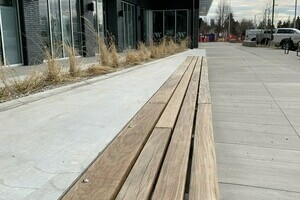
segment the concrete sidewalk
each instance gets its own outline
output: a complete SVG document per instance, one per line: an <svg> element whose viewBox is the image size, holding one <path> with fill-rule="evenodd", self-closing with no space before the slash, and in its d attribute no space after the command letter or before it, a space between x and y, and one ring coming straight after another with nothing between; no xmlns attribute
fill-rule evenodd
<svg viewBox="0 0 300 200"><path fill-rule="evenodd" d="M173 56L120 72L95 79L85 85L72 88L64 92L56 92L50 91L38 94L14 101L1 104L0 119L1 124L0 129L0 200L32 199L47 200L57 199L65 190L92 161L112 140L116 135L177 68L189 55L204 56L204 50L190 50Z"/></svg>
<svg viewBox="0 0 300 200"><path fill-rule="evenodd" d="M296 57L295 51L286 56L282 50L274 49L243 47L239 44L213 43L209 44L202 44L201 47L206 49L208 60L212 101L213 120L221 198L223 200L300 200L300 195L300 79L300 57Z"/></svg>

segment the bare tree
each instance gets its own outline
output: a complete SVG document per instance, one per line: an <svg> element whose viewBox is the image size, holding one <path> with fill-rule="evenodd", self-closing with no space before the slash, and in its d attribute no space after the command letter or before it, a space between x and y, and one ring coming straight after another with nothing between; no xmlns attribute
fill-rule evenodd
<svg viewBox="0 0 300 200"><path fill-rule="evenodd" d="M221 33L223 37L224 36L226 31L226 23L228 23L228 18L230 13L232 13L232 10L228 2L228 0L220 0L218 4L218 6L216 10L216 19L217 23L216 30L217 33Z"/></svg>

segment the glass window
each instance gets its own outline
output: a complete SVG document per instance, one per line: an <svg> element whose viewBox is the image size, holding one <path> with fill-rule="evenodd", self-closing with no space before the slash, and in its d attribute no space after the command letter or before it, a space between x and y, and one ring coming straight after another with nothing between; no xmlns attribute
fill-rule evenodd
<svg viewBox="0 0 300 200"><path fill-rule="evenodd" d="M1 45L2 51L1 51L3 58L0 60L3 61L5 65L6 64L18 64L22 63L21 45L20 38L19 22L18 15L18 8L17 1L15 0L12 0L8 1L1 1L0 8L0 19L2 23L0 28L2 32L2 38Z"/></svg>
<svg viewBox="0 0 300 200"><path fill-rule="evenodd" d="M81 54L81 40L82 42L81 35L81 20L80 15L81 17L80 10L80 0L71 0L71 11L73 31L73 43L74 47L77 51L77 53Z"/></svg>
<svg viewBox="0 0 300 200"><path fill-rule="evenodd" d="M98 27L98 32L103 38L104 34L104 26L103 11L103 1L101 0L97 0L97 11Z"/></svg>
<svg viewBox="0 0 300 200"><path fill-rule="evenodd" d="M64 57L68 56L66 46L73 47L80 53L81 46L81 27L80 0L39 0L40 19L41 37L43 44L44 49L48 49L55 57Z"/></svg>
<svg viewBox="0 0 300 200"><path fill-rule="evenodd" d="M171 37L174 38L175 36L175 11L165 11L165 19L164 17L165 25L164 23L165 27L165 34L167 37Z"/></svg>
<svg viewBox="0 0 300 200"><path fill-rule="evenodd" d="M176 14L176 39L182 39L187 37L187 11L177 11Z"/></svg>
<svg viewBox="0 0 300 200"><path fill-rule="evenodd" d="M46 51L46 50L51 51L50 33L49 32L48 8L47 1L45 0L40 0L39 5L40 23L40 31L41 41L43 45L43 50Z"/></svg>
<svg viewBox="0 0 300 200"><path fill-rule="evenodd" d="M60 4L59 0L49 0L50 14L51 31L52 35L52 53L57 57L61 57L63 56L62 47L62 37L61 22L60 7L59 3Z"/></svg>
<svg viewBox="0 0 300 200"><path fill-rule="evenodd" d="M71 25L70 8L69 0L62 0L61 3L61 14L62 14L61 18L62 28L62 32L64 51L64 57L67 56L67 49L65 48L71 47L73 46L72 41L72 29Z"/></svg>
<svg viewBox="0 0 300 200"><path fill-rule="evenodd" d="M164 23L163 22L163 11L154 11L153 14L153 40L155 41L159 41L163 36Z"/></svg>
<svg viewBox="0 0 300 200"><path fill-rule="evenodd" d="M8 6L12 7L13 5L12 0L0 0L0 6Z"/></svg>
<svg viewBox="0 0 300 200"><path fill-rule="evenodd" d="M135 48L135 42L136 38L135 29L135 21L136 15L135 6L124 2L121 2L121 6L123 13L123 20L122 18L123 24L123 48L126 49L130 49Z"/></svg>
<svg viewBox="0 0 300 200"><path fill-rule="evenodd" d="M93 13L94 22L94 26L95 30L99 35L100 36L104 37L104 25L103 8L103 0L94 0L93 3L94 3L95 9Z"/></svg>

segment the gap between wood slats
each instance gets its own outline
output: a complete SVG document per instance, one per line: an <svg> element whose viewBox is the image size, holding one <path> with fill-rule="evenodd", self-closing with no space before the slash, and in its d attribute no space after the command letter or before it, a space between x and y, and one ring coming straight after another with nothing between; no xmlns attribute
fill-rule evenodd
<svg viewBox="0 0 300 200"><path fill-rule="evenodd" d="M198 108L198 104L197 102L195 108L195 112L193 126L191 141L190 149L189 160L188 164L187 177L185 189L185 193L184 200L188 200L188 198L190 187L191 172L192 166L192 162L194 147L194 143L195 127L197 121L196 120L196 115ZM196 102L200 101L199 100L200 83L201 81L202 67L203 57L202 57L198 59L198 65L200 62L200 73L199 77L197 93Z"/></svg>
<svg viewBox="0 0 300 200"><path fill-rule="evenodd" d="M163 163L157 183L153 194L152 199L174 200L183 198L186 180L186 176L188 164L188 157L190 150L190 138L192 134L192 128L194 119L195 109L198 87L200 69L199 67L196 74L192 73L191 81L196 77L196 81L190 82L188 85L188 90L185 96L183 104L181 108L171 140L165 159Z"/></svg>

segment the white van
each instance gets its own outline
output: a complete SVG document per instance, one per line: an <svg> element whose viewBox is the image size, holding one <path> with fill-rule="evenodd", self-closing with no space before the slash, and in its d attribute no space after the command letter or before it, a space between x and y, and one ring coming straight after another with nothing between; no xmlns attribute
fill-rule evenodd
<svg viewBox="0 0 300 200"><path fill-rule="evenodd" d="M247 31L246 29L245 36L245 40L250 41L256 41L256 35L260 33L262 33L265 31L262 29L248 29Z"/></svg>

